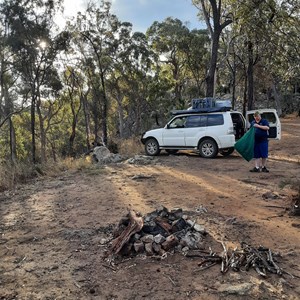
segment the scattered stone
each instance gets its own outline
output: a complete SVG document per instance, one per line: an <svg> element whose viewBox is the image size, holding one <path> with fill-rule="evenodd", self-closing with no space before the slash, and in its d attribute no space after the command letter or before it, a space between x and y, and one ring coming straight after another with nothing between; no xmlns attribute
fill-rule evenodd
<svg viewBox="0 0 300 300"><path fill-rule="evenodd" d="M262 196L263 199L269 199L273 200L275 199L279 199L279 195L275 193L269 191L269 192L264 193Z"/></svg>
<svg viewBox="0 0 300 300"><path fill-rule="evenodd" d="M130 164L145 165L151 164L157 161L158 160L151 156L137 155L136 155L132 158L130 158L126 160L126 163Z"/></svg>
<svg viewBox="0 0 300 300"><path fill-rule="evenodd" d="M236 285L228 284L222 284L218 289L219 292L233 295L237 295L241 296L248 295L250 290L253 288L254 284L250 283L244 283Z"/></svg>

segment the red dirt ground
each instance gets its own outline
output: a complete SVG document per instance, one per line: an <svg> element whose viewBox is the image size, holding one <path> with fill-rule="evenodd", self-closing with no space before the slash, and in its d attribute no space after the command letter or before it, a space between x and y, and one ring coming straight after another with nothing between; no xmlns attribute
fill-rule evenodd
<svg viewBox="0 0 300 300"><path fill-rule="evenodd" d="M290 117L282 119L282 140L270 142L269 173L252 174L248 170L253 166L236 154L226 157L219 156L214 159L204 159L195 154L185 152L170 156L162 154L149 165L141 165L124 163L108 165L101 167L95 165L87 170L60 174L55 178L43 179L0 194L0 299L157 299L208 299L300 299L299 277L300 273L300 217L291 215L292 200L299 196L300 168L300 118ZM179 253L169 253L164 259L142 255L129 258L116 258L110 266L104 256L108 248L105 243L110 236L112 229L129 210L133 209L145 215L162 205L170 209L180 207L206 228L208 233L206 247L218 253L223 252L221 241L229 248L239 247L241 240L253 246L262 245L279 254L277 262L284 272L282 276L269 273L266 279L258 275L255 270L221 273L219 264L202 271L199 267L200 258L188 258ZM133 180L134 175L144 175L145 179Z"/></svg>

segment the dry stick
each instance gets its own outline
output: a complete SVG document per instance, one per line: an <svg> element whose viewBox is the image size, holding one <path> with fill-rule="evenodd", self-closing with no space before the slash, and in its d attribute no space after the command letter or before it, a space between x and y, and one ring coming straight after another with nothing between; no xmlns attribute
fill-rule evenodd
<svg viewBox="0 0 300 300"><path fill-rule="evenodd" d="M259 251L253 248L252 249L253 253L257 256L258 260L259 258L260 260L269 272L274 273L275 273L277 272L273 270L273 267L272 269L266 260L259 252Z"/></svg>
<svg viewBox="0 0 300 300"><path fill-rule="evenodd" d="M282 273L282 271L274 261L273 259L271 250L269 248L268 255L269 261L272 263L277 272L277 274L281 275Z"/></svg>
<svg viewBox="0 0 300 300"><path fill-rule="evenodd" d="M258 259L256 256L252 262L252 265L255 269L258 274L264 277L266 277L266 274L260 270L257 264L256 263Z"/></svg>
<svg viewBox="0 0 300 300"><path fill-rule="evenodd" d="M120 236L113 240L112 243L111 253L117 254L128 241L132 235L141 230L143 226L143 220L140 216L139 218L134 211L130 211L129 213L129 217L130 221L128 226L125 229L120 235Z"/></svg>
<svg viewBox="0 0 300 300"><path fill-rule="evenodd" d="M118 270L112 267L112 266L104 264L101 265L103 266L110 269L114 271Z"/></svg>
<svg viewBox="0 0 300 300"><path fill-rule="evenodd" d="M224 250L222 258L221 270L222 274L226 269L227 272L228 266L228 257L226 245L223 242L223 240L221 243L223 247ZM224 264L224 260L225 258L225 262Z"/></svg>
<svg viewBox="0 0 300 300"><path fill-rule="evenodd" d="M174 286L176 286L176 284L169 275L165 275L171 282L173 285Z"/></svg>
<svg viewBox="0 0 300 300"><path fill-rule="evenodd" d="M222 257L218 256L212 256L208 257L202 261L198 263L198 265L199 267L208 262L217 263L223 262L222 261Z"/></svg>
<svg viewBox="0 0 300 300"><path fill-rule="evenodd" d="M285 209L287 208L282 206L268 205L264 205L264 207L272 208L276 208Z"/></svg>
<svg viewBox="0 0 300 300"><path fill-rule="evenodd" d="M215 263L217 262L212 262L210 265L204 266L199 269L200 271L201 269L201 271L209 268L217 264Z"/></svg>

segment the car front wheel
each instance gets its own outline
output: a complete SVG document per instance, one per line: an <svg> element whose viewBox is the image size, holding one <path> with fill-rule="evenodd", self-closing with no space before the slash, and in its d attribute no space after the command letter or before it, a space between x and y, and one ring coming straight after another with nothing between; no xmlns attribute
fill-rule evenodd
<svg viewBox="0 0 300 300"><path fill-rule="evenodd" d="M151 156L155 156L159 154L160 152L159 145L156 139L152 138L148 139L145 143L145 151L147 155Z"/></svg>
<svg viewBox="0 0 300 300"><path fill-rule="evenodd" d="M211 139L206 139L202 141L201 142L199 145L199 153L201 157L206 158L213 158L217 155L218 151L218 147L215 141Z"/></svg>

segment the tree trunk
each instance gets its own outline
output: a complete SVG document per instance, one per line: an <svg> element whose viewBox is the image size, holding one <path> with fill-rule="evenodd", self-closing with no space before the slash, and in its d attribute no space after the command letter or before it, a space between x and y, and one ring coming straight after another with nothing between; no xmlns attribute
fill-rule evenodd
<svg viewBox="0 0 300 300"><path fill-rule="evenodd" d="M280 98L281 98L278 92L276 86L276 84L273 79L272 84L272 89L276 105L276 109L279 116L283 115L282 114L282 110Z"/></svg>
<svg viewBox="0 0 300 300"><path fill-rule="evenodd" d="M99 95L99 90L98 92L94 86L93 101L93 112L94 130L94 141L96 144L104 141L101 140L100 142L99 131L99 126L100 128L99 122L100 120L99 107L101 104L101 95Z"/></svg>
<svg viewBox="0 0 300 300"><path fill-rule="evenodd" d="M243 102L243 115L246 116L247 100L247 92L248 94L247 90L248 92L247 84L248 80L247 82L247 77L245 73L245 77L244 81L245 79L244 87Z"/></svg>
<svg viewBox="0 0 300 300"><path fill-rule="evenodd" d="M90 120L88 112L88 105L86 95L82 93L81 95L81 99L83 107L84 117L85 124L86 140L86 144L87 150L88 152L91 148L90 141L90 134L91 136L90 127Z"/></svg>
<svg viewBox="0 0 300 300"><path fill-rule="evenodd" d="M118 125L119 137L122 139L124 136L124 112L122 104L121 96L118 95L117 97L118 109L118 113L119 127Z"/></svg>
<svg viewBox="0 0 300 300"><path fill-rule="evenodd" d="M74 156L74 142L76 134L77 118L77 114L74 107L73 106L73 102L71 102L72 119L71 132L69 139L69 151L68 151L70 156Z"/></svg>
<svg viewBox="0 0 300 300"><path fill-rule="evenodd" d="M212 41L211 56L209 65L209 69L206 78L206 97L213 97L215 93L215 79L217 63L218 55L219 41L220 31L216 29L215 28L214 36L213 34Z"/></svg>
<svg viewBox="0 0 300 300"><path fill-rule="evenodd" d="M36 108L39 120L40 134L41 152L41 163L42 163L46 162L47 158L46 157L46 132L44 126L44 121L41 110L41 100L39 99L38 98Z"/></svg>
<svg viewBox="0 0 300 300"><path fill-rule="evenodd" d="M15 129L11 118L9 118L10 136L10 144L11 160L14 165L17 161L16 141Z"/></svg>
<svg viewBox="0 0 300 300"><path fill-rule="evenodd" d="M34 94L32 95L31 110L31 135L32 153L32 160L33 164L36 164L36 149L35 132L35 113L36 99Z"/></svg>
<svg viewBox="0 0 300 300"><path fill-rule="evenodd" d="M107 100L105 84L104 74L105 73L101 72L101 77L102 93L103 97L102 110L102 126L103 142L106 146L108 143L107 126L107 114L108 100Z"/></svg>
<svg viewBox="0 0 300 300"><path fill-rule="evenodd" d="M253 56L253 45L251 41L248 41L248 66L247 70L248 88L247 96L248 100L248 110L250 110L254 109L254 89L253 70L254 63Z"/></svg>

